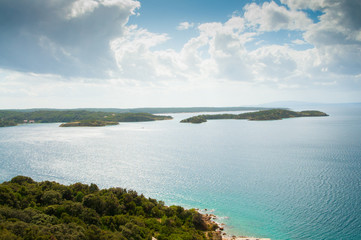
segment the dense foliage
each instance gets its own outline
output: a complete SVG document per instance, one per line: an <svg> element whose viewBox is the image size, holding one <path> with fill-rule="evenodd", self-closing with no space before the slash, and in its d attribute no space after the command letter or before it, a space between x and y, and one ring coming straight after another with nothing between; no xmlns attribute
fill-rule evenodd
<svg viewBox="0 0 361 240"><path fill-rule="evenodd" d="M101 112L97 112L82 110L46 110L26 111L4 110L0 110L0 117L1 121L6 123L9 122L15 123L17 124L31 121L32 120L37 123L69 122L88 120L94 121L96 120L100 121L121 122L131 122L150 121L170 119L172 118L169 116L159 116L147 113L123 113ZM4 124L4 126L9 126L8 124Z"/></svg>
<svg viewBox="0 0 361 240"><path fill-rule="evenodd" d="M15 121L11 120L1 120L0 118L0 127L12 126L16 126L17 124Z"/></svg>
<svg viewBox="0 0 361 240"><path fill-rule="evenodd" d="M220 119L237 119L260 120L278 120L287 118L302 117L311 117L328 116L327 114L319 111L309 111L311 110L298 112L282 109L272 109L270 110L266 110L254 112L250 112L239 114L223 114L205 115L201 115L182 120L181 122L190 123L199 123L207 121L205 120Z"/></svg>
<svg viewBox="0 0 361 240"><path fill-rule="evenodd" d="M78 127L89 126L93 127L102 126L113 125L117 125L120 123L116 122L107 121L95 120L81 120L81 121L65 123L61 124L60 127Z"/></svg>
<svg viewBox="0 0 361 240"><path fill-rule="evenodd" d="M41 182L35 182L30 177L16 176L9 182L5 182L0 185L0 239L62 239L66 240L77 239L147 239L151 240L153 236L159 240L172 239L210 239L214 236L217 225L206 221L202 215L193 209L188 211L179 206L164 206L163 202L139 195L134 191L121 188L113 188L100 190L95 184L87 185L79 183L67 186L54 182L47 181Z"/></svg>

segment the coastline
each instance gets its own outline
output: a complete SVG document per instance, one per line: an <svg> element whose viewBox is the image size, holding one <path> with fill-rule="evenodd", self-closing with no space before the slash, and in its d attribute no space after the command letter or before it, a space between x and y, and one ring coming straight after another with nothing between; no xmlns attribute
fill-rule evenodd
<svg viewBox="0 0 361 240"><path fill-rule="evenodd" d="M206 209L201 210L199 209L195 209L201 214L202 214L204 221L209 225L213 225L215 224L219 227L214 231L217 235L213 237L213 239L218 240L271 240L271 238L254 237L244 236L237 236L233 235L231 236L227 234L224 230L226 225L223 223L217 221L218 218L219 220L219 217L215 215Z"/></svg>

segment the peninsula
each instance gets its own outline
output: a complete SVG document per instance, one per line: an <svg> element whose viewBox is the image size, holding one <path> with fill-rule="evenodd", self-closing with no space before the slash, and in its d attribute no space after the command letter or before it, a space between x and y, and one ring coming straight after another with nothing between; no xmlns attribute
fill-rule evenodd
<svg viewBox="0 0 361 240"><path fill-rule="evenodd" d="M317 117L328 116L328 114L320 111L310 110L297 112L289 110L283 109L272 109L270 110L265 110L254 112L250 112L238 114L224 114L204 115L200 115L191 117L180 121L182 123L200 123L208 121L206 120L225 119L245 119L253 121L275 120L279 120L287 118L306 117Z"/></svg>
<svg viewBox="0 0 361 240"><path fill-rule="evenodd" d="M84 110L18 110L0 110L0 127L13 126L20 124L43 123L47 123L68 122L67 126L103 126L121 122L137 122L152 121L173 119L171 116L155 115L148 113L127 113L105 112L101 111L97 112Z"/></svg>

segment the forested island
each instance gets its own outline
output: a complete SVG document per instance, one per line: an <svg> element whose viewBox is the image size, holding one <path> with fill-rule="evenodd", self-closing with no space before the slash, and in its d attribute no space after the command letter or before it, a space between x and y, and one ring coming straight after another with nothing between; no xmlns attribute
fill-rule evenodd
<svg viewBox="0 0 361 240"><path fill-rule="evenodd" d="M159 240L221 239L221 232L218 230L219 226L194 209L187 210L179 206L165 206L163 202L148 198L134 191L121 188L99 189L97 185L77 183L67 186L51 181L36 182L31 178L23 176L16 176L11 181L0 184L0 239L50 239L63 240L80 239L109 240L146 239L150 240L154 237Z"/></svg>
<svg viewBox="0 0 361 240"><path fill-rule="evenodd" d="M69 122L80 122L85 125L92 126L108 125L115 122L132 122L151 121L172 119L172 116L165 116L155 115L148 113L125 113L103 112L102 111L98 112L83 110L43 110L27 111L5 110L0 110L0 127L10 126L14 126L18 124L41 123Z"/></svg>
<svg viewBox="0 0 361 240"><path fill-rule="evenodd" d="M222 119L245 119L253 121L272 120L279 120L287 118L304 117L315 117L328 116L328 114L320 111L310 110L297 112L289 110L283 109L272 109L270 110L265 110L254 112L250 112L238 114L224 114L204 115L200 115L191 117L180 121L182 123L200 123L207 122L207 120Z"/></svg>

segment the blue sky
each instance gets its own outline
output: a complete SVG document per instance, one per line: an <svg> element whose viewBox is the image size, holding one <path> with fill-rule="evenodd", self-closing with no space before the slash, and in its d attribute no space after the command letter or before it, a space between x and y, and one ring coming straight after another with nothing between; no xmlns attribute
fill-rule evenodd
<svg viewBox="0 0 361 240"><path fill-rule="evenodd" d="M258 104L276 101L340 102L361 102L361 2L357 0L314 0L245 1L227 0L168 1L164 0L31 0L1 0L0 8L0 108L25 108L46 107L65 108L88 107L145 107L180 106L237 106Z"/></svg>

